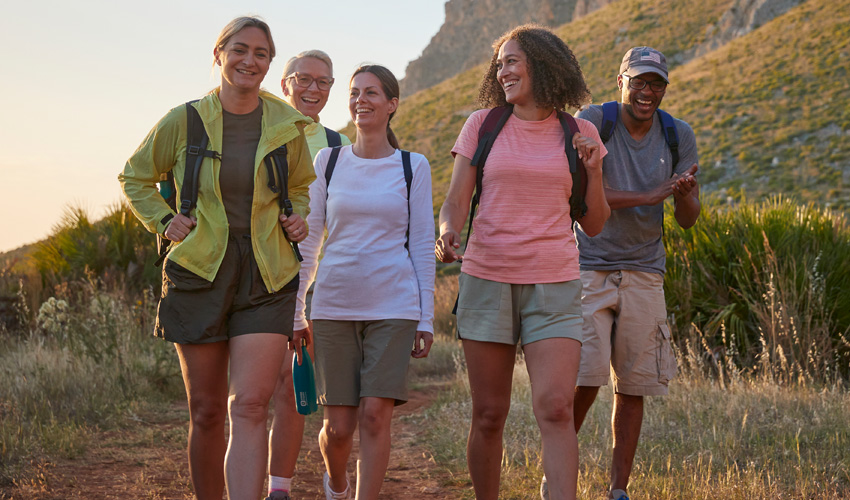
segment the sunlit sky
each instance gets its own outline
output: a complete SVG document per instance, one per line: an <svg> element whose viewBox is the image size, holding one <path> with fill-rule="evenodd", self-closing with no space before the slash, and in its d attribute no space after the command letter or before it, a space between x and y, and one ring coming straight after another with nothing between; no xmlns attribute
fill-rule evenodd
<svg viewBox="0 0 850 500"><path fill-rule="evenodd" d="M263 86L280 96L281 71L287 59L300 51L319 48L332 56L337 83L321 116L323 124L340 129L348 120L346 89L349 75L362 61L387 65L400 79L408 62L418 57L444 21L444 0L294 1L243 0L239 2L162 0L124 1L85 0L79 1L5 1L0 4L0 43L5 55L0 76L0 253L45 238L68 205L84 206L95 219L121 199L117 176L127 159L157 121L173 106L199 97L218 85L221 76L213 67L212 46L222 27L236 15L260 15L271 25L277 52Z"/></svg>

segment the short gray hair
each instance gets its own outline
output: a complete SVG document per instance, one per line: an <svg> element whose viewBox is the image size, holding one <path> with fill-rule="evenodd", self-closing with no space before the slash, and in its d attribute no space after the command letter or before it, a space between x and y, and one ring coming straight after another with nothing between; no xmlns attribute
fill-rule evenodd
<svg viewBox="0 0 850 500"><path fill-rule="evenodd" d="M328 54L320 50L314 49L302 52L291 58L287 62L284 67L283 74L283 78L285 78L291 74L295 65L299 60L310 57L311 58L317 59L325 63L329 68L331 74L327 76L333 77L333 64Z"/></svg>

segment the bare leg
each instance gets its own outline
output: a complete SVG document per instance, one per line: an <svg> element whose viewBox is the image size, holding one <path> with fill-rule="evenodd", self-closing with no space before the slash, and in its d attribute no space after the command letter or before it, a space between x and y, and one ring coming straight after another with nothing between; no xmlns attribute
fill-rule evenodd
<svg viewBox="0 0 850 500"><path fill-rule="evenodd" d="M578 469L578 445L573 417L574 390L580 356L581 344L576 340L564 338L551 338L528 344L524 348L532 390L532 399L535 416L541 433L544 471L548 484L550 498L557 499L575 500L576 496Z"/></svg>
<svg viewBox="0 0 850 500"><path fill-rule="evenodd" d="M298 457L300 452L305 424L305 417L298 413L294 404L294 392L291 371L291 367L294 351L287 350L284 361L282 365L273 397L274 403L273 420L269 437L269 473L275 476L292 478L294 474Z"/></svg>
<svg viewBox="0 0 850 500"><path fill-rule="evenodd" d="M189 406L190 420L188 442L188 452L190 475L197 500L221 500L224 489L224 459L226 446L224 431L227 404L227 388L228 342L215 342L217 343L185 345L175 344L179 358Z"/></svg>
<svg viewBox="0 0 850 500"><path fill-rule="evenodd" d="M225 462L225 474L229 500L256 500L261 494L267 460L266 456L268 405L274 390L286 349L287 338L283 335L267 333L258 333L237 336L230 340L231 368L229 407L230 423L230 439Z"/></svg>
<svg viewBox="0 0 850 500"><path fill-rule="evenodd" d="M467 448L467 461L477 500L494 500L498 498L504 426L509 411L513 369L516 357L516 349L514 345L468 340L462 340L467 365L472 401L472 419Z"/></svg>
<svg viewBox="0 0 850 500"><path fill-rule="evenodd" d="M614 408L612 420L613 438L614 443L611 476L612 489L627 490L628 483L639 439L642 423L644 398L640 396L635 396L620 394L615 394Z"/></svg>
<svg viewBox="0 0 850 500"><path fill-rule="evenodd" d="M588 412L595 400L599 391L599 387L579 386L575 387L574 406L574 413L575 429L577 433L579 431Z"/></svg>
<svg viewBox="0 0 850 500"><path fill-rule="evenodd" d="M319 435L319 443L329 477L332 489L337 492L343 492L347 486L346 467L351 453L353 442L353 437L357 424L357 414L358 407L350 406L325 406L324 413L324 424Z"/></svg>
<svg viewBox="0 0 850 500"><path fill-rule="evenodd" d="M392 399L372 397L363 397L361 401L359 415L360 446L359 451L360 456L357 465L356 500L372 500L377 499L385 477L389 459L391 440L391 422L395 401Z"/></svg>

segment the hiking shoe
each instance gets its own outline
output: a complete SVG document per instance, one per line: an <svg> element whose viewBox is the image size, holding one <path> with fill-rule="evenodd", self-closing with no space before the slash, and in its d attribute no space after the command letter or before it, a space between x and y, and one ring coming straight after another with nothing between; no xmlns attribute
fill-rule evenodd
<svg viewBox="0 0 850 500"><path fill-rule="evenodd" d="M270 493L265 500L291 500L291 498L288 491L279 490Z"/></svg>
<svg viewBox="0 0 850 500"><path fill-rule="evenodd" d="M540 495L542 500L549 500L549 493L547 480L545 476L545 474L542 478L540 488Z"/></svg>
<svg viewBox="0 0 850 500"><path fill-rule="evenodd" d="M617 489L619 490L613 490L611 493L611 497L615 500L630 500L628 496L627 495L626 491Z"/></svg>
<svg viewBox="0 0 850 500"><path fill-rule="evenodd" d="M328 473L324 471L323 479L323 483L325 495L326 500L352 500L353 498L351 493L350 482L349 482L346 473L346 489L342 492L334 492L330 484L330 479Z"/></svg>

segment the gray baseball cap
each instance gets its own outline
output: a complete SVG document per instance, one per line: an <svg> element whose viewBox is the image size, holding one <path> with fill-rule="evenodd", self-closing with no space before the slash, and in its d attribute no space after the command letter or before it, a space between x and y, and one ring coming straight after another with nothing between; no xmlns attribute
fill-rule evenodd
<svg viewBox="0 0 850 500"><path fill-rule="evenodd" d="M623 58L620 68L620 74L627 74L630 76L637 76L644 73L656 73L669 83L666 57L659 51L650 47L641 46L643 47L635 47L626 52Z"/></svg>

